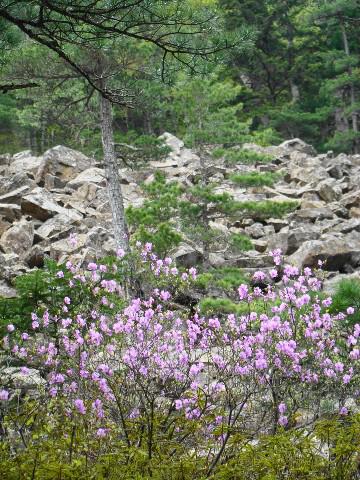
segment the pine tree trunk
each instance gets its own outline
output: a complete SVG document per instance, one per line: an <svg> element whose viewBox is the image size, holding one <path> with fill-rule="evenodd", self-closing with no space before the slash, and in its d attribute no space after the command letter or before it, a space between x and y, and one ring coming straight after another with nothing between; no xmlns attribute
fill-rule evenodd
<svg viewBox="0 0 360 480"><path fill-rule="evenodd" d="M104 165L107 182L108 194L112 217L115 242L117 248L122 248L127 252L129 249L128 232L125 217L124 206L119 173L116 158L114 142L112 119L112 107L111 102L100 94L100 115L102 139L104 158ZM105 89L105 81L102 80L101 88Z"/></svg>
<svg viewBox="0 0 360 480"><path fill-rule="evenodd" d="M348 39L346 30L345 25L343 20L340 21L340 26L342 34L345 55L349 57L350 55L350 51ZM358 116L356 110L351 113L352 124L352 128L353 132L358 133L359 130L358 125ZM354 108L356 103L355 88L354 84L351 80L350 85L350 102L352 107ZM358 153L358 144L356 140L354 148L355 152L353 153ZM351 77L353 71L351 67L349 67L348 72Z"/></svg>

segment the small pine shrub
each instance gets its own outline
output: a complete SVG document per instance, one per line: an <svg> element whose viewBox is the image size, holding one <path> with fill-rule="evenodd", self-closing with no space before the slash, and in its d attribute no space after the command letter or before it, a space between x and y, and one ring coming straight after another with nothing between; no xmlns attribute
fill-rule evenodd
<svg viewBox="0 0 360 480"><path fill-rule="evenodd" d="M273 186L274 182L279 178L279 174L268 172L264 173L254 172L248 173L236 173L230 176L230 180L240 186L246 187L263 186Z"/></svg>
<svg viewBox="0 0 360 480"><path fill-rule="evenodd" d="M207 289L213 287L221 288L227 292L234 291L240 284L249 282L248 278L240 268L234 267L220 267L218 268L214 268L206 272L199 274L196 281L196 286L203 289Z"/></svg>
<svg viewBox="0 0 360 480"><path fill-rule="evenodd" d="M270 163L273 159L273 157L269 155L259 153L252 150L243 149L235 148L227 149L221 147L213 150L212 155L214 159L224 158L226 163L229 165L240 164L254 164L261 163L259 164Z"/></svg>
<svg viewBox="0 0 360 480"><path fill-rule="evenodd" d="M360 323L360 281L355 279L345 279L341 280L337 286L335 293L332 299L332 303L329 310L333 313L337 313L342 311L346 311L348 307L355 307L355 311L353 315L349 315L348 320L350 324Z"/></svg>
<svg viewBox="0 0 360 480"><path fill-rule="evenodd" d="M229 240L229 245L232 251L248 251L253 249L253 245L250 239L250 238L245 235L234 233L232 233Z"/></svg>
<svg viewBox="0 0 360 480"><path fill-rule="evenodd" d="M276 218L280 218L289 213L297 209L300 204L296 201L280 201L265 200L261 201L246 201L234 202L228 205L228 214L234 213L238 214L241 212L244 216L247 215L254 218L255 217L258 219L264 219L272 217Z"/></svg>

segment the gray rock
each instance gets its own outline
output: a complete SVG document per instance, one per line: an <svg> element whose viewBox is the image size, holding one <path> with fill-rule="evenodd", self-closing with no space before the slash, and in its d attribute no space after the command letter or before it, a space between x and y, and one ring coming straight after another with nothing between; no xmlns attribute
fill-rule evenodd
<svg viewBox="0 0 360 480"><path fill-rule="evenodd" d="M40 237L40 240L49 238L53 240L59 239L62 232L67 232L67 236L70 228L71 230L71 225L76 221L64 213L60 213L49 219L42 224L35 232L35 236Z"/></svg>
<svg viewBox="0 0 360 480"><path fill-rule="evenodd" d="M360 236L354 231L346 235L340 234L326 234L317 240L310 240L303 243L297 251L288 257L288 262L300 268L307 266L312 267L317 266L318 260L325 261L323 269L331 271L347 272L360 267Z"/></svg>
<svg viewBox="0 0 360 480"><path fill-rule="evenodd" d="M0 203L7 203L20 205L21 199L24 194L29 190L29 187L26 185L20 187L15 190L11 191L0 196Z"/></svg>
<svg viewBox="0 0 360 480"><path fill-rule="evenodd" d="M287 140L280 144L279 147L286 150L295 151L293 150L303 153L307 155L313 156L316 155L316 151L313 146L310 145L298 138L294 138L296 139Z"/></svg>
<svg viewBox="0 0 360 480"><path fill-rule="evenodd" d="M0 238L0 246L5 253L14 253L19 254L20 258L24 257L27 251L32 247L34 238L34 226L32 223L25 220L21 220L21 221L14 223L12 227L7 230Z"/></svg>
<svg viewBox="0 0 360 480"><path fill-rule="evenodd" d="M166 132L159 136L158 139L163 141L164 145L168 146L174 153L179 154L180 154L181 150L184 146L184 142L172 134L168 132Z"/></svg>
<svg viewBox="0 0 360 480"><path fill-rule="evenodd" d="M22 152L24 155L18 156L19 154L13 156L13 159L10 164L9 169L9 174L16 174L20 172L24 172L32 178L34 178L40 166L42 161L42 157L37 157L29 155L25 155L26 152Z"/></svg>
<svg viewBox="0 0 360 480"><path fill-rule="evenodd" d="M203 260L203 253L200 247L196 247L185 243L181 243L171 255L174 259L178 265L188 268L193 266L197 263L201 263Z"/></svg>
<svg viewBox="0 0 360 480"><path fill-rule="evenodd" d="M75 220L79 220L83 217L79 213L71 209L66 209L60 206L55 200L51 193L39 187L23 197L21 203L21 208L22 212L42 221L45 221L57 214L62 213Z"/></svg>
<svg viewBox="0 0 360 480"><path fill-rule="evenodd" d="M91 167L95 166L95 160L86 156L82 153L67 147L59 145L46 151L43 156L36 172L36 179L37 183L44 182L47 174L59 177L61 180L68 181L76 177L77 174Z"/></svg>
<svg viewBox="0 0 360 480"><path fill-rule="evenodd" d="M78 252L85 246L87 238L87 234L78 234L77 237L77 244L75 245L70 243L68 239L62 239L52 243L50 247L50 257L57 261L61 263L66 260L68 256Z"/></svg>
<svg viewBox="0 0 360 480"><path fill-rule="evenodd" d="M30 191L37 186L35 182L31 179L23 172L18 172L13 175L4 177L0 177L0 191L2 195L12 192L16 190L25 186L28 186Z"/></svg>
<svg viewBox="0 0 360 480"><path fill-rule="evenodd" d="M325 179L321 181L318 185L317 190L320 197L320 198L326 202L332 202L335 200L339 199L342 193L342 189L338 184L337 186L336 180L329 178L330 179Z"/></svg>
<svg viewBox="0 0 360 480"><path fill-rule="evenodd" d="M91 183L92 184L98 184L102 186L106 186L106 179L104 170L96 167L92 167L85 170L80 173L72 180L68 182L68 186L75 188Z"/></svg>
<svg viewBox="0 0 360 480"><path fill-rule="evenodd" d="M7 282L1 281L0 282L0 297L5 298L15 298L17 295L17 291L6 283Z"/></svg>
<svg viewBox="0 0 360 480"><path fill-rule="evenodd" d="M245 233L249 236L253 238L257 239L264 236L265 234L264 226L260 223L256 222L257 223L254 223L250 226L245 227Z"/></svg>
<svg viewBox="0 0 360 480"><path fill-rule="evenodd" d="M323 285L322 288L325 293L329 295L333 295L336 291L339 284L342 280L354 280L360 282L360 271L358 271L353 273L347 274L337 274L334 276L330 278L328 278L323 281Z"/></svg>
<svg viewBox="0 0 360 480"><path fill-rule="evenodd" d="M5 384L9 387L17 389L28 390L34 389L46 384L46 380L42 378L39 371L35 369L31 368L28 369L27 373L23 373L19 367L8 367L0 369L0 383Z"/></svg>
<svg viewBox="0 0 360 480"><path fill-rule="evenodd" d="M21 215L21 207L18 205L14 204L0 203L0 216L5 220L12 222L17 219L20 219Z"/></svg>

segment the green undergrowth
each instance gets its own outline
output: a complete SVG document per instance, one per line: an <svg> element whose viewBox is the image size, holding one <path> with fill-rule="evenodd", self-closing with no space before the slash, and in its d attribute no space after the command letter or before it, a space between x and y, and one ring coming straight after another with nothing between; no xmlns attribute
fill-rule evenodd
<svg viewBox="0 0 360 480"><path fill-rule="evenodd" d="M358 458L360 451L360 425L359 414L342 419L325 419L317 423L312 430L298 429L285 430L281 428L272 435L259 434L257 438L248 438L246 431L235 433L229 447L229 456L212 469L210 460L204 456L192 454L191 448L183 448L179 451L173 449L171 444L157 448L152 459L148 459L143 446L128 447L120 440L89 439L84 431L70 430L66 425L55 430L50 421L45 431L34 430L32 441L24 448L11 453L9 444L0 443L0 471L2 480L119 480L315 480L356 480L358 476Z"/></svg>
<svg viewBox="0 0 360 480"><path fill-rule="evenodd" d="M211 269L207 272L199 274L195 283L198 288L206 289L212 287L216 287L221 288L225 290L233 290L239 287L240 284L249 282L249 280L245 273L241 269L234 267L220 267Z"/></svg>
<svg viewBox="0 0 360 480"><path fill-rule="evenodd" d="M348 316L347 321L352 324L360 323L360 280L354 279L344 279L340 281L336 287L335 293L332 298L332 304L330 308L331 313L337 313L345 311L349 307L354 307L355 311L354 314Z"/></svg>
<svg viewBox="0 0 360 480"><path fill-rule="evenodd" d="M263 164L270 163L274 158L273 156L256 152L252 150L243 149L237 148L231 148L229 149L220 147L213 150L212 153L213 158L217 159L224 158L226 164L230 165L239 164Z"/></svg>
<svg viewBox="0 0 360 480"><path fill-rule="evenodd" d="M229 214L234 213L243 213L243 215L252 216L256 217L257 220L261 219L265 219L271 217L276 218L280 218L289 213L293 212L298 208L299 204L297 201L281 201L263 200L261 201L238 201L229 206Z"/></svg>
<svg viewBox="0 0 360 480"><path fill-rule="evenodd" d="M229 176L230 180L240 186L245 187L267 186L271 187L280 177L280 175L276 173L268 172L263 173L257 172L252 172L248 173L236 173Z"/></svg>

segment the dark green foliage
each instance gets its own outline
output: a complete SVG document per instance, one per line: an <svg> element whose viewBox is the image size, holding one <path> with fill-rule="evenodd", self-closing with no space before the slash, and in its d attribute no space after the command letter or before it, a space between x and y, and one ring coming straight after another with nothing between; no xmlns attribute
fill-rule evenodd
<svg viewBox="0 0 360 480"><path fill-rule="evenodd" d="M288 431L281 429L273 435L258 435L256 439L247 437L246 431L236 434L228 447L231 454L208 475L209 458L191 455L191 448L173 449L171 442L156 449L156 454L150 462L143 447L129 449L119 440L100 439L89 438L85 428L77 425L73 436L74 424L64 419L60 424L59 419L43 422L43 426L34 425L33 437L26 449L20 448L15 454L6 444L2 444L0 450L0 471L4 480L32 479L52 480L61 478L65 480L151 480L204 480L208 478L212 480L355 480L357 476L360 445L360 424L358 414L344 420L338 419L323 420L317 423L312 431L301 428ZM27 422L34 423L34 418L30 417Z"/></svg>
<svg viewBox="0 0 360 480"><path fill-rule="evenodd" d="M126 212L127 220L130 227L135 229L134 239L143 242L149 242L153 243L154 249L159 255L164 255L172 248L180 243L182 237L180 233L176 231L174 221L179 205L180 197L182 190L176 182L167 182L164 174L160 172L156 172L153 181L147 185L143 185L143 189L148 196L142 207L136 208L130 205Z"/></svg>
<svg viewBox="0 0 360 480"><path fill-rule="evenodd" d="M355 307L355 313L348 316L347 321L352 324L356 323L360 323L360 281L355 279L345 279L340 281L332 298L333 300L332 304L330 307L330 311L334 313L345 312L348 307Z"/></svg>
<svg viewBox="0 0 360 480"><path fill-rule="evenodd" d="M279 179L279 175L269 172L264 173L254 172L248 173L235 173L230 176L230 180L237 184L237 185L245 187L250 186L273 186L274 182Z"/></svg>
<svg viewBox="0 0 360 480"><path fill-rule="evenodd" d="M229 165L236 164L257 164L268 163L272 161L273 157L269 155L259 153L255 151L251 150L235 148L230 149L224 148L217 148L212 151L212 156L215 158L224 158L226 163Z"/></svg>
<svg viewBox="0 0 360 480"><path fill-rule="evenodd" d="M248 278L242 271L242 270L236 267L219 267L217 268L209 269L207 272L199 274L196 281L196 285L201 288L206 289L213 287L220 288L227 292L232 292L239 287L240 284L249 282Z"/></svg>
<svg viewBox="0 0 360 480"><path fill-rule="evenodd" d="M253 246L251 240L246 236L241 234L233 233L230 235L229 244L230 248L234 251L245 251L252 250Z"/></svg>
<svg viewBox="0 0 360 480"><path fill-rule="evenodd" d="M0 310L1 332L3 335L7 324L11 323L22 329L27 329L31 321L31 312L35 311L41 304L49 300L49 286L48 282L49 278L45 272L37 269L36 271L17 277L15 281L15 286L18 296L14 298L4 298L0 297Z"/></svg>
<svg viewBox="0 0 360 480"><path fill-rule="evenodd" d="M241 212L244 216L248 216L252 218L263 219L271 217L279 218L297 209L299 205L297 201L277 201L266 200L262 201L251 201L235 202L229 209L229 213Z"/></svg>

